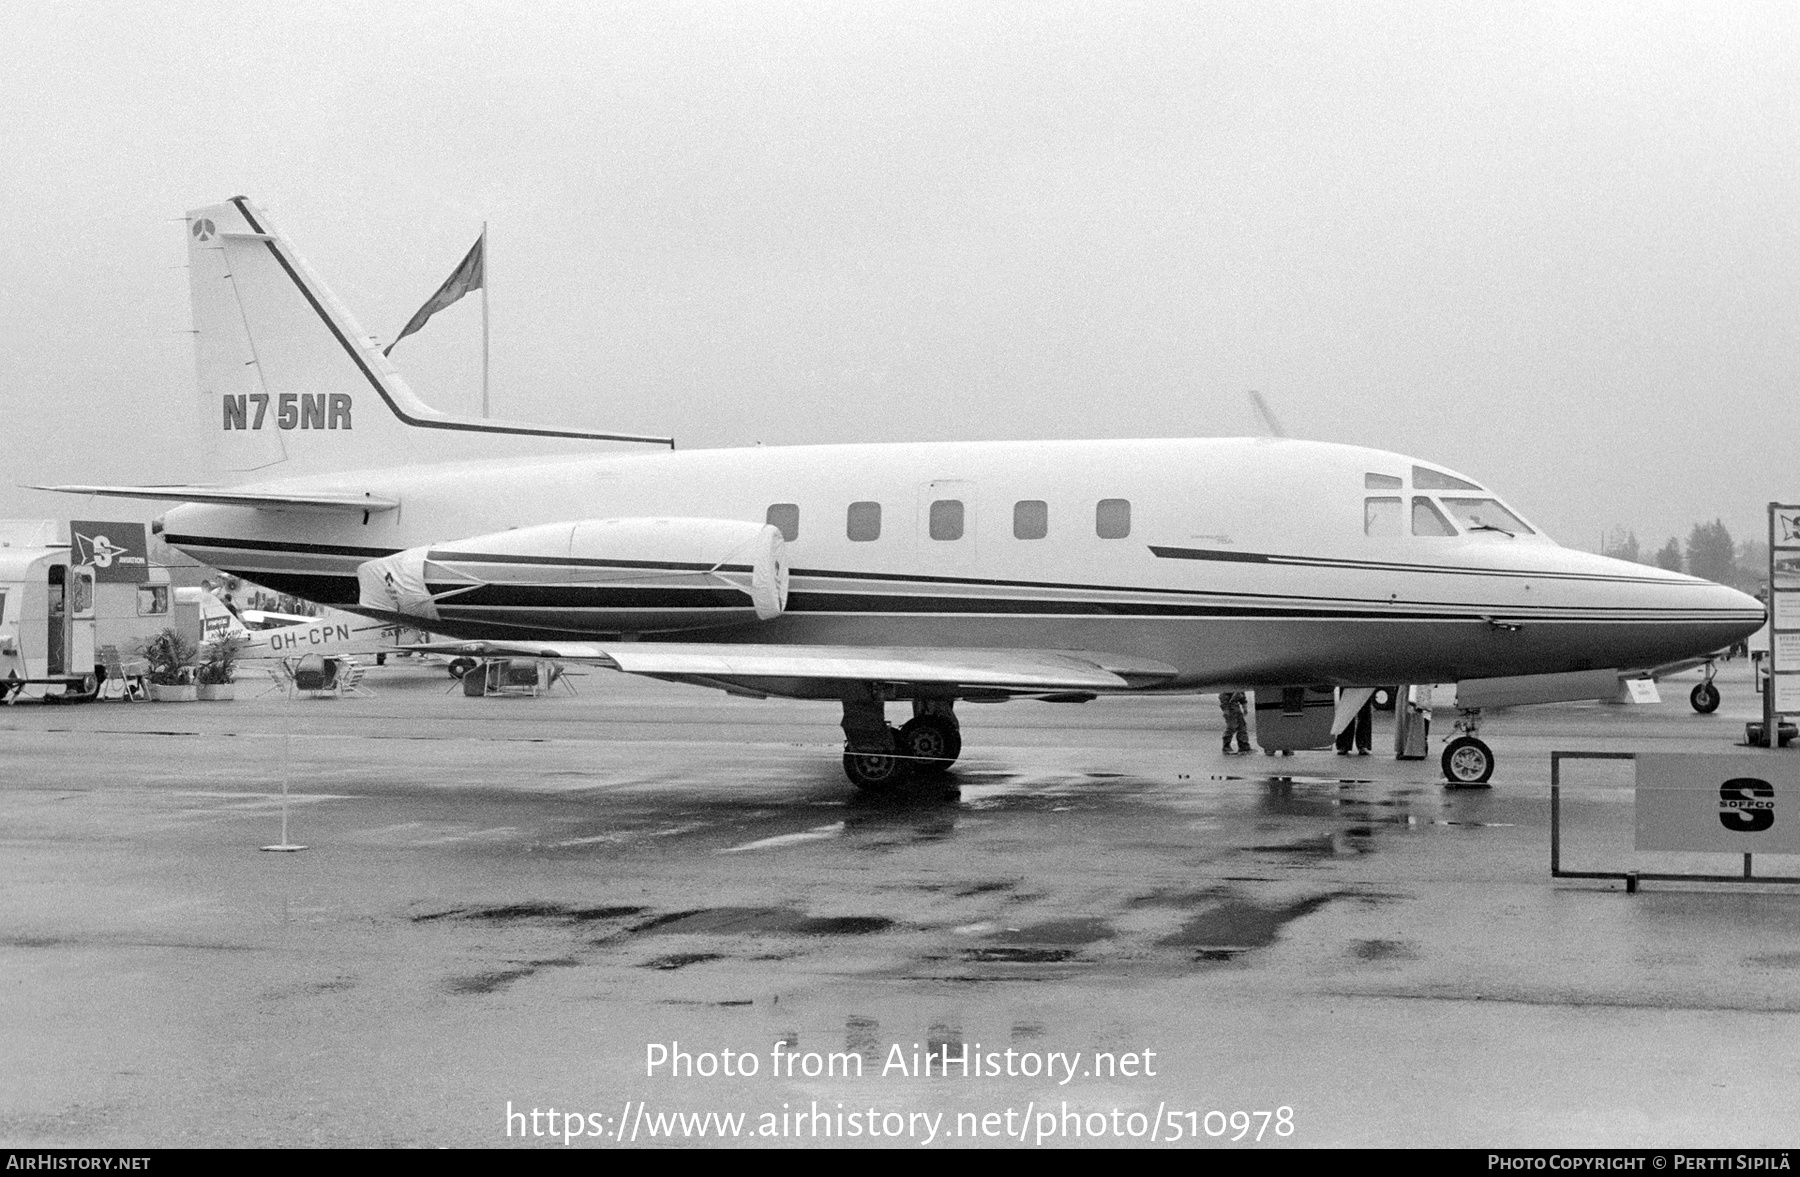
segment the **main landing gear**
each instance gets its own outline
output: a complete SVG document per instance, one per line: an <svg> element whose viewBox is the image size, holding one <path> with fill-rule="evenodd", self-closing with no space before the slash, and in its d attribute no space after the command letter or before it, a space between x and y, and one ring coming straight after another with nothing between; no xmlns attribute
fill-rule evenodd
<svg viewBox="0 0 1800 1177"><path fill-rule="evenodd" d="M1446 781L1453 786L1474 787L1486 786L1491 778L1496 761L1492 750L1476 736L1480 722L1480 711L1476 709L1459 710L1454 729L1457 735L1448 742L1442 755L1441 764Z"/></svg>
<svg viewBox="0 0 1800 1177"><path fill-rule="evenodd" d="M954 764L961 752L960 726L953 712L953 700L917 700L913 702L914 717L898 729L886 723L883 701L873 686L865 686L853 697L845 698L842 725L847 741L842 763L847 777L857 788L873 793L891 792L917 777L942 774Z"/></svg>

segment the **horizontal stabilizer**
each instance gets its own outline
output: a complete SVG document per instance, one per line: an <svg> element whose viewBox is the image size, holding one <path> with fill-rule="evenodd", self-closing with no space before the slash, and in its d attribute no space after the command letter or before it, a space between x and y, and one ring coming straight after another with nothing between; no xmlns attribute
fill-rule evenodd
<svg viewBox="0 0 1800 1177"><path fill-rule="evenodd" d="M1084 651L947 649L704 643L471 641L407 647L414 651L474 657L533 657L595 663L630 673L734 682L777 680L813 680L885 682L1020 692L1093 690L1120 691L1160 684L1176 676L1176 668L1151 660Z"/></svg>
<svg viewBox="0 0 1800 1177"><path fill-rule="evenodd" d="M271 510L341 512L385 512L398 508L399 500L351 492L325 492L283 493L202 486L169 485L165 486L122 486L65 484L52 486L33 486L29 489L72 494L161 501L221 504Z"/></svg>

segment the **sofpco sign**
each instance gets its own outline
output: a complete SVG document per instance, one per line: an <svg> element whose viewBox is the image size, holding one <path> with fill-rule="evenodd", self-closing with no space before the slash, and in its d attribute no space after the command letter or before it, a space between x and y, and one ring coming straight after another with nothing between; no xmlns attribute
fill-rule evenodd
<svg viewBox="0 0 1800 1177"><path fill-rule="evenodd" d="M1800 758L1779 752L1731 754L1650 754L1637 757L1636 849L1645 850L1688 851L1740 853L1800 853L1800 799Z"/></svg>
<svg viewBox="0 0 1800 1177"><path fill-rule="evenodd" d="M1719 786L1718 817L1725 829L1735 833L1751 833L1770 829L1775 823L1775 789L1769 781L1755 778L1741 777L1728 780Z"/></svg>

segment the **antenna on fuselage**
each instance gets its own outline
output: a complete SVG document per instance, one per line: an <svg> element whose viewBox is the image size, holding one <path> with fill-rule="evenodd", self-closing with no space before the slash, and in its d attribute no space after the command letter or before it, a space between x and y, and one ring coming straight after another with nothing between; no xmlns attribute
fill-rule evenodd
<svg viewBox="0 0 1800 1177"><path fill-rule="evenodd" d="M1248 395L1253 407L1260 419L1267 434L1275 438L1287 438L1288 434L1279 422L1260 393L1255 390L1249 390Z"/></svg>

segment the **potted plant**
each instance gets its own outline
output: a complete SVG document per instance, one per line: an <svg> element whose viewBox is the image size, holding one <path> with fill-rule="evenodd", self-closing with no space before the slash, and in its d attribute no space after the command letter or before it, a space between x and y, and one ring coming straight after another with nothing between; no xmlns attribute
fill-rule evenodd
<svg viewBox="0 0 1800 1177"><path fill-rule="evenodd" d="M236 659L245 644L241 638L233 636L223 636L204 646L202 659L196 667L196 681L197 697L204 701L224 701L233 699L235 694L233 685Z"/></svg>
<svg viewBox="0 0 1800 1177"><path fill-rule="evenodd" d="M140 644L138 651L148 664L147 678L152 701L194 701L197 696L193 678L194 672L193 663L197 653L195 645L174 628L167 628Z"/></svg>

